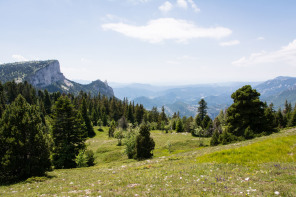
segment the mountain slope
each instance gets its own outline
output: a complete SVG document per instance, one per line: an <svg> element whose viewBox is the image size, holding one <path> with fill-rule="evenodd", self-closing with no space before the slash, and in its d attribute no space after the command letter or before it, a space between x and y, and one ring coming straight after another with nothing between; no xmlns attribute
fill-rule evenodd
<svg viewBox="0 0 296 197"><path fill-rule="evenodd" d="M56 60L48 60L46 61L38 61L20 62L5 64L0 64L0 81L3 83L14 80L16 83L27 81L37 88L42 89L46 89L51 92L55 92L58 91L68 93L78 94L81 90L87 93L89 92L93 95L98 95L99 91L103 95L110 97L114 96L113 90L108 84L103 82L99 80L94 81L90 84L84 85L77 83L66 78L60 71L60 63Z"/></svg>
<svg viewBox="0 0 296 197"><path fill-rule="evenodd" d="M261 93L261 100L265 101L268 103L273 103L275 107L276 108L283 107L286 100L289 102L294 103L292 104L296 103L296 78L294 77L283 77L281 76L274 79L269 80L258 85L254 87L259 92Z"/></svg>

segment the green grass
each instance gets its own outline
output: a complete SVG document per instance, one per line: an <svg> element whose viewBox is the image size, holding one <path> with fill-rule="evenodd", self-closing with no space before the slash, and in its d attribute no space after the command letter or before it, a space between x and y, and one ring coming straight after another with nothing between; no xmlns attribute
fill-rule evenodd
<svg viewBox="0 0 296 197"><path fill-rule="evenodd" d="M241 164L248 165L255 165L270 162L283 162L285 163L296 162L296 135L292 136L267 139L263 141L254 143L243 147L235 148L227 150L220 151L209 154L207 154L197 158L197 162L202 163L210 163L208 162L221 163Z"/></svg>
<svg viewBox="0 0 296 197"><path fill-rule="evenodd" d="M48 173L49 177L33 178L16 184L0 187L0 196L117 196L277 196L274 192L279 192L279 196L296 196L296 166L295 161L296 129L287 130L268 136L224 146L210 147L199 147L200 141L189 134L167 134L155 130L151 134L156 142L156 147L153 160L137 161L128 159L124 152L124 146L116 146L118 140L107 137L107 128L104 128L104 132L97 132L97 136L88 140L89 148L94 150L97 164L93 167L61 170L55 170ZM166 149L169 141L171 145L171 153ZM203 144L208 145L209 139L203 139ZM243 160L240 162L233 162L236 160Z"/></svg>

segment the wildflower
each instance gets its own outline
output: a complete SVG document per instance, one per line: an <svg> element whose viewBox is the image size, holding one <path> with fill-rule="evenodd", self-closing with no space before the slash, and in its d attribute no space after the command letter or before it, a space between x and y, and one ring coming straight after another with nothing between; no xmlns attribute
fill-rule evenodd
<svg viewBox="0 0 296 197"><path fill-rule="evenodd" d="M179 178L182 179L182 177Z"/></svg>
<svg viewBox="0 0 296 197"><path fill-rule="evenodd" d="M249 177L247 177L246 179L245 177L245 181L249 181Z"/></svg>
<svg viewBox="0 0 296 197"><path fill-rule="evenodd" d="M279 195L281 193L277 191L274 192L275 195Z"/></svg>

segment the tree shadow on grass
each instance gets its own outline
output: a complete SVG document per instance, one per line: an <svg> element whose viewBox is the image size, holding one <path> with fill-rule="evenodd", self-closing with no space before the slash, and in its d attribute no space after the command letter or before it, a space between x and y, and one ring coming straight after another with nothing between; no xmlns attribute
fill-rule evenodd
<svg viewBox="0 0 296 197"><path fill-rule="evenodd" d="M28 183L43 182L49 180L53 178L55 178L58 176L45 174L44 176L36 176L25 179L19 180L7 181L5 180L0 182L0 186L8 186L16 184L21 183L25 184Z"/></svg>

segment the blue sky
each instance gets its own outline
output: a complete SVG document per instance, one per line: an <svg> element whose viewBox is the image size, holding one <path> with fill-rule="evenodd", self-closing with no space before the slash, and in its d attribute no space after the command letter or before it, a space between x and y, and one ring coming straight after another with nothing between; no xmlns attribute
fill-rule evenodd
<svg viewBox="0 0 296 197"><path fill-rule="evenodd" d="M190 84L235 81L261 81L273 78L277 76L296 76L296 1L290 0L166 0L0 0L0 63L34 60L59 59L61 66L61 70L67 78L72 79L94 80L98 79L126 83L137 82L163 85Z"/></svg>

